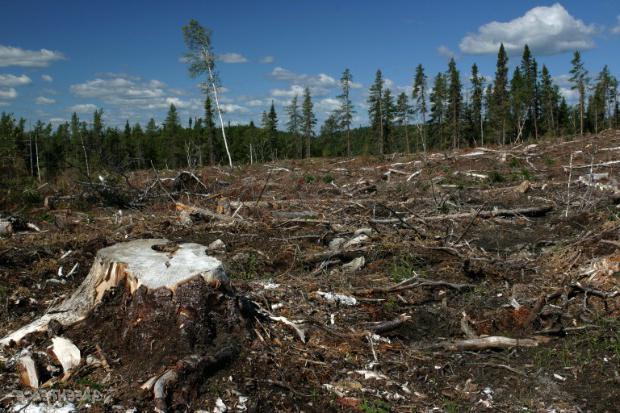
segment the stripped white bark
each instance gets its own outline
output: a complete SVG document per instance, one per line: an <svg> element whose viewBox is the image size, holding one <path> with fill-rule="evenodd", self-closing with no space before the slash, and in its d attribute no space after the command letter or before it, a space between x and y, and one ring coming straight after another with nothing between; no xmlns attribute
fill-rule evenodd
<svg viewBox="0 0 620 413"><path fill-rule="evenodd" d="M174 291L176 286L196 276L201 276L207 283L217 285L228 282L221 261L205 254L206 247L195 243L179 244L177 249L169 252L154 250L153 246L166 244L170 241L163 239L143 239L117 244L99 251L87 277L74 293L63 302L53 307L40 318L0 339L0 348L13 342L18 343L26 336L34 332L46 331L48 323L55 319L63 325L71 325L84 319L101 300L107 291L124 281L132 294L140 285L150 289L167 288Z"/></svg>

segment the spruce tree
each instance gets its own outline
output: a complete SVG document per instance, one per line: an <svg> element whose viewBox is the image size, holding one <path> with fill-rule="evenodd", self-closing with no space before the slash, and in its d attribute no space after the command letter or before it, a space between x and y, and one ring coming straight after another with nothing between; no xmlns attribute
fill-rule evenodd
<svg viewBox="0 0 620 413"><path fill-rule="evenodd" d="M490 108L491 116L491 121L497 129L496 137L502 144L506 144L506 131L509 114L508 72L508 58L503 43L501 43L497 58L495 78L493 88L493 97L492 104Z"/></svg>
<svg viewBox="0 0 620 413"><path fill-rule="evenodd" d="M588 73L583 64L580 53L579 51L575 51L571 62L572 66L570 73L571 75L570 80L572 84L571 89L578 91L579 98L578 105L580 134L583 136L584 130L585 101L586 99L586 90L589 79L588 78Z"/></svg>
<svg viewBox="0 0 620 413"><path fill-rule="evenodd" d="M472 135L474 142L479 141L475 138L478 137L482 145L484 145L483 116L483 109L484 79L479 73L478 66L474 63L471 70L471 76L470 80L472 89L471 92L470 117L472 124Z"/></svg>
<svg viewBox="0 0 620 413"><path fill-rule="evenodd" d="M384 127L383 122L384 118L382 105L383 105L384 82L381 70L377 70L374 82L370 88L367 101L368 105L368 111L371 129L374 134L374 137L376 141L377 153L382 155L384 152Z"/></svg>
<svg viewBox="0 0 620 413"><path fill-rule="evenodd" d="M303 142L300 135L302 122L302 117L299 109L298 100L298 95L295 95L292 99L290 105L286 107L287 117L288 115L287 130L293 139L292 146L292 152L296 157L302 158L303 154Z"/></svg>
<svg viewBox="0 0 620 413"><path fill-rule="evenodd" d="M313 112L313 105L310 92L310 90L307 86L304 91L303 101L302 106L302 127L305 140L306 144L306 158L311 157L311 148L312 138L314 134L314 128L316 124L316 118Z"/></svg>
<svg viewBox="0 0 620 413"><path fill-rule="evenodd" d="M407 154L411 152L408 127L410 118L413 113L413 109L409 102L408 96L404 91L398 95L395 111L395 116L398 124L403 133L404 139L404 143L402 147Z"/></svg>
<svg viewBox="0 0 620 413"><path fill-rule="evenodd" d="M557 91L557 87L553 84L552 78L547 67L544 64L542 67L540 85L540 92L542 116L541 118L546 131L554 136L556 136L558 132L557 125L557 109L559 96Z"/></svg>
<svg viewBox="0 0 620 413"><path fill-rule="evenodd" d="M276 160L278 156L278 141L277 126L278 122L277 115L273 101L272 100L269 112L265 116L265 128L267 133L269 146L270 151L272 160Z"/></svg>
<svg viewBox="0 0 620 413"><path fill-rule="evenodd" d="M395 145L393 134L392 126L394 119L395 107L393 97L390 89L385 89L383 95L383 100L381 105L383 117L382 124L384 128L383 137L384 135L384 152L391 153L394 151Z"/></svg>
<svg viewBox="0 0 620 413"><path fill-rule="evenodd" d="M417 121L420 139L424 153L426 153L427 142L426 129L426 123L427 105L426 101L427 97L426 86L427 79L422 65L420 63L416 68L412 93L412 96L414 111L419 117Z"/></svg>
<svg viewBox="0 0 620 413"><path fill-rule="evenodd" d="M337 118L339 126L346 131L346 140L347 156L351 156L351 144L350 129L352 122L354 111L352 102L350 98L350 89L353 77L348 67L343 73L340 80L341 88L341 93L338 97L340 102L340 106L337 112Z"/></svg>
<svg viewBox="0 0 620 413"><path fill-rule="evenodd" d="M430 95L429 99L430 103L430 119L429 121L433 129L433 143L437 145L444 145L444 126L446 115L446 97L447 93L446 88L446 82L445 75L441 72L436 75Z"/></svg>
<svg viewBox="0 0 620 413"><path fill-rule="evenodd" d="M456 64L454 58L450 58L448 73L449 78L448 95L448 119L447 119L452 139L452 146L454 150L460 146L462 111L462 89L460 79L460 74L456 67Z"/></svg>

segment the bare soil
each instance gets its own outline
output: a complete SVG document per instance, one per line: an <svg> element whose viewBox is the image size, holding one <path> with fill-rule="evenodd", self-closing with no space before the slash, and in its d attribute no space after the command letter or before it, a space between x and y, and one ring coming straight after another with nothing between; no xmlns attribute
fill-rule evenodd
<svg viewBox="0 0 620 413"><path fill-rule="evenodd" d="M102 195L61 199L54 208L32 207L3 211L36 224L42 232L22 231L0 240L0 337L29 322L70 293L83 281L99 248L131 239L160 237L179 242L197 242L206 245L221 238L227 249L220 255L237 295L303 326L307 337L304 343L290 326L274 320L240 320L230 309L233 304L216 291L196 289L182 297L144 297L146 308L128 308L125 289L115 289L88 319L61 332L80 348L84 360L100 346L112 369L108 370L83 364L66 382L54 381L55 388L77 389L96 388L106 399L75 406L83 411L152 410L152 394L140 390L140 385L189 354L211 352L233 343L239 351L232 360L196 377L181 378L169 405L174 411L213 410L219 397L230 411L379 412L443 411L568 412L611 412L620 411L620 294L620 236L619 181L620 134L610 132L572 141L546 141L536 145L364 159L315 159L248 166L232 169L212 167L192 171L200 182L174 171L140 171L109 190L125 190L125 197L141 196L139 204L121 211ZM475 335L538 340L537 347L514 346L507 349L451 350L447 344L465 339L464 312ZM6 348L0 354L0 408L10 410L20 383L13 363L19 348ZM177 335L172 317L185 299L210 308L200 316L191 346ZM148 301L156 300L159 313L134 332L126 323L131 311L147 312ZM189 224L171 200L211 211L226 219L194 217ZM329 243L337 238L352 239L356 229L370 235L357 246L329 254ZM354 307L327 301L318 291L356 297ZM373 324L400 318L407 320L372 338ZM93 189L78 187L63 191L47 186L45 196L77 195ZM33 350L44 350L50 339L44 334L28 339ZM434 281L386 291L410 277ZM365 264L351 273L343 265L363 255ZM608 173L593 186L585 184L590 173ZM551 207L538 213L499 213L541 207ZM78 263L71 277L57 275L61 266L65 275Z"/></svg>

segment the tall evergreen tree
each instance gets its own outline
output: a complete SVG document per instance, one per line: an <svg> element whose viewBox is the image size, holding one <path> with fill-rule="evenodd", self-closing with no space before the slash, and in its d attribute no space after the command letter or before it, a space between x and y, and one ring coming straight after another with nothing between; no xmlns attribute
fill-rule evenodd
<svg viewBox="0 0 620 413"><path fill-rule="evenodd" d="M462 108L462 88L460 80L460 74L456 67L455 58L451 58L449 62L448 77L449 75L448 100L448 122L452 139L452 145L453 149L458 148L460 144L461 132Z"/></svg>
<svg viewBox="0 0 620 413"><path fill-rule="evenodd" d="M278 158L278 141L277 126L278 122L277 115L273 101L272 100L269 112L265 115L265 128L267 133L271 156L272 161Z"/></svg>
<svg viewBox="0 0 620 413"><path fill-rule="evenodd" d="M370 88L367 101L368 105L368 111L371 129L373 131L376 144L378 154L383 154L385 145L384 138L384 129L383 120L384 122L383 106L384 82L381 70L377 70L374 82Z"/></svg>
<svg viewBox="0 0 620 413"><path fill-rule="evenodd" d="M557 111L559 96L557 88L554 84L551 76L547 67L544 64L542 67L540 85L540 92L542 115L541 119L547 132L557 136L558 131L557 124Z"/></svg>
<svg viewBox="0 0 620 413"><path fill-rule="evenodd" d="M346 140L347 156L351 156L351 139L350 132L354 111L352 102L350 98L350 90L353 77L348 67L343 73L340 80L341 90L341 94L337 97L340 102L340 106L337 113L338 123L342 129L346 131Z"/></svg>
<svg viewBox="0 0 620 413"><path fill-rule="evenodd" d="M533 130L535 138L538 138L538 111L539 107L538 96L538 72L537 63L530 50L529 46L525 44L520 67L521 75L523 79L522 92L527 108L527 119L529 129L528 134Z"/></svg>
<svg viewBox="0 0 620 413"><path fill-rule="evenodd" d="M490 108L491 116L491 120L497 127L496 139L500 140L502 144L506 144L506 131L509 115L509 103L508 80L508 57L502 42L499 50L497 60L495 78L493 88L493 100Z"/></svg>
<svg viewBox="0 0 620 413"><path fill-rule="evenodd" d="M313 112L313 105L310 90L307 86L304 91L303 101L302 106L302 127L304 136L306 143L306 158L311 157L311 148L312 138L314 135L314 128L316 124L316 118Z"/></svg>
<svg viewBox="0 0 620 413"><path fill-rule="evenodd" d="M412 92L412 96L414 111L414 113L418 115L417 121L420 139L424 153L426 153L427 142L426 129L427 100L426 86L427 80L422 64L417 64Z"/></svg>
<svg viewBox="0 0 620 413"><path fill-rule="evenodd" d="M584 129L584 122L585 108L586 92L588 81L588 73L581 59L580 51L575 51L571 63L572 67L570 71L571 76L570 80L572 84L571 88L578 91L579 99L578 104L580 133L583 137Z"/></svg>
<svg viewBox="0 0 620 413"><path fill-rule="evenodd" d="M292 145L292 153L299 158L303 158L303 142L301 139L301 134L302 116L299 109L298 100L298 95L296 94L292 99L290 105L286 107L287 117L288 115L287 127L287 131L290 133L293 140Z"/></svg>
<svg viewBox="0 0 620 413"><path fill-rule="evenodd" d="M404 91L398 95L395 112L396 121L403 133L404 141L402 147L406 153L410 153L411 149L409 135L409 126L410 118L413 113L413 109L409 102L408 96Z"/></svg>
<svg viewBox="0 0 620 413"><path fill-rule="evenodd" d="M472 124L472 137L474 142L478 142L477 137L483 146L484 144L483 117L483 105L484 83L484 79L479 73L478 66L474 63L471 70L471 76L470 80L472 89L471 92L470 117Z"/></svg>
<svg viewBox="0 0 620 413"><path fill-rule="evenodd" d="M433 144L438 146L445 145L444 138L444 134L446 114L446 103L447 91L445 75L439 72L434 79L433 87L429 97L430 103L430 119L429 121L433 129Z"/></svg>
<svg viewBox="0 0 620 413"><path fill-rule="evenodd" d="M383 101L381 105L383 117L382 124L384 128L383 137L384 135L384 152L391 153L395 150L395 145L392 126L394 121L395 110L395 106L393 97L390 88L385 88L383 95Z"/></svg>

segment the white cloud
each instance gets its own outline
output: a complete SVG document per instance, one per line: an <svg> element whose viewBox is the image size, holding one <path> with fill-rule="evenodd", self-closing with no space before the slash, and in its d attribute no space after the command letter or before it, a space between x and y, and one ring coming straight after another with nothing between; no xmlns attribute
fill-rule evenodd
<svg viewBox="0 0 620 413"><path fill-rule="evenodd" d="M274 62L275 60L273 56L265 56L260 59L260 63L267 64L275 63Z"/></svg>
<svg viewBox="0 0 620 413"><path fill-rule="evenodd" d="M552 55L568 51L589 49L595 46L593 37L599 31L594 24L587 25L581 20L571 16L561 4L557 3L548 7L544 6L532 8L522 16L507 22L500 22L494 21L481 26L476 34L469 34L462 39L459 45L461 52L468 54L492 54L497 52L502 42L509 54L516 54L521 52L525 44L528 44L534 53L542 55Z"/></svg>
<svg viewBox="0 0 620 413"><path fill-rule="evenodd" d="M304 87L309 87L311 91L312 95L318 96L327 95L330 90L339 86L339 81L324 73L320 73L314 76L303 74L298 74L282 67L275 67L269 75L274 79L290 83L291 86L288 92L283 92L282 89L278 89L272 90L272 96L286 96L291 97L297 94L302 95Z"/></svg>
<svg viewBox="0 0 620 413"><path fill-rule="evenodd" d="M53 99L42 96L40 96L35 99L35 103L38 105L45 105L54 104L56 101Z"/></svg>
<svg viewBox="0 0 620 413"><path fill-rule="evenodd" d="M58 117L53 117L49 119L48 122L54 125L58 125L67 122L67 119Z"/></svg>
<svg viewBox="0 0 620 413"><path fill-rule="evenodd" d="M305 87L298 85L293 85L288 89L272 89L270 93L271 93L271 96L276 97L280 97L291 98L295 96L296 95L300 97L304 94Z"/></svg>
<svg viewBox="0 0 620 413"><path fill-rule="evenodd" d="M31 79L25 75L17 76L10 74L0 74L0 86L11 87L26 85L31 83Z"/></svg>
<svg viewBox="0 0 620 413"><path fill-rule="evenodd" d="M61 52L44 49L37 50L26 50L21 48L8 46L0 45L0 67L16 66L27 67L48 67L53 61L61 60L65 58Z"/></svg>
<svg viewBox="0 0 620 413"><path fill-rule="evenodd" d="M620 15L618 15L616 19L616 25L610 29L611 33L616 34L620 34Z"/></svg>
<svg viewBox="0 0 620 413"><path fill-rule="evenodd" d="M68 110L70 112L75 112L80 114L89 113L93 113L96 109L97 111L97 106L94 104L89 103L87 104L79 104L69 107Z"/></svg>
<svg viewBox="0 0 620 413"><path fill-rule="evenodd" d="M259 107L264 105L265 104L262 100L258 99L252 99L246 102L247 107L248 106L253 107Z"/></svg>
<svg viewBox="0 0 620 413"><path fill-rule="evenodd" d="M49 75L45 74L43 74L42 76L41 74L41 79L46 82L53 82L53 77Z"/></svg>
<svg viewBox="0 0 620 413"><path fill-rule="evenodd" d="M387 89L393 89L394 85L394 83L391 79L387 78L384 78L384 87Z"/></svg>
<svg viewBox="0 0 620 413"><path fill-rule="evenodd" d="M218 60L224 63L244 63L248 62L248 59L242 55L238 53L224 53L226 54L219 55L217 59Z"/></svg>
<svg viewBox="0 0 620 413"><path fill-rule="evenodd" d="M350 88L355 89L359 89L363 87L364 86L360 83L358 83L351 81L349 81L349 84Z"/></svg>
<svg viewBox="0 0 620 413"><path fill-rule="evenodd" d="M282 67L275 67L271 72L270 76L275 79L305 86L316 87L336 87L340 83L332 77L324 73L320 73L315 76L311 76L304 74L298 74Z"/></svg>
<svg viewBox="0 0 620 413"><path fill-rule="evenodd" d="M442 45L437 48L437 51L439 55L448 59L453 58L455 58L455 53L446 46L444 45Z"/></svg>
<svg viewBox="0 0 620 413"><path fill-rule="evenodd" d="M250 111L246 108L242 106L234 104L224 104L219 106L224 113L246 113Z"/></svg>
<svg viewBox="0 0 620 413"><path fill-rule="evenodd" d="M115 105L140 106L144 106L153 103L153 100L165 101L166 95L165 84L157 80L145 81L135 78L119 76L110 78L99 78L79 84L70 85L70 91L77 96L87 98L96 98L100 99L106 103Z"/></svg>
<svg viewBox="0 0 620 413"><path fill-rule="evenodd" d="M0 101L0 107L9 106L9 102Z"/></svg>
<svg viewBox="0 0 620 413"><path fill-rule="evenodd" d="M334 98L325 98L321 100L316 104L316 108L318 112L326 113L330 113L339 108L340 106L340 102L338 99Z"/></svg>
<svg viewBox="0 0 620 413"><path fill-rule="evenodd" d="M18 96L17 92L15 88L10 88L6 89L0 89L0 99L10 100L14 99Z"/></svg>

